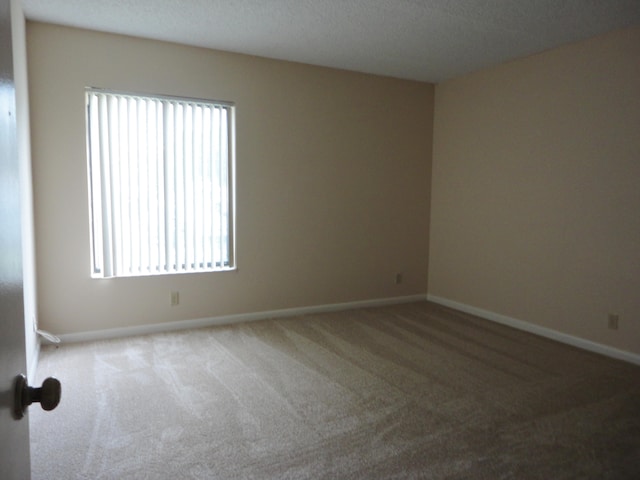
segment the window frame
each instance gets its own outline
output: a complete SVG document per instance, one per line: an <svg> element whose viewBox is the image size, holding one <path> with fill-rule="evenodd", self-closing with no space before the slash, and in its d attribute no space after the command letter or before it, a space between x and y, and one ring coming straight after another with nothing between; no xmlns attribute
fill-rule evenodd
<svg viewBox="0 0 640 480"><path fill-rule="evenodd" d="M178 274L213 273L237 270L236 242L236 107L234 102L173 95L135 92L94 87L84 87L85 113L86 165L87 169L90 248L90 269L92 278L100 279L171 275ZM93 166L91 138L91 113L89 97L93 94L114 95L163 102L176 102L182 104L213 106L225 109L227 118L226 147L227 154L226 165L226 223L226 244L227 258L222 258L218 261L213 260L204 265L205 261L196 259L190 266L186 258L181 266L177 259L172 269L167 258L164 265L157 264L154 271L118 272L116 267L109 276L103 262L96 260L104 254L104 247L98 255L102 241L96 243L94 222L96 218L93 187ZM165 201L162 208L165 228L167 221L166 212L167 206ZM166 145L166 132L163 131L162 139L163 149ZM163 165L167 160L164 150L160 158ZM100 232L105 222L101 222ZM219 219L225 219L222 214ZM101 159L96 161L103 163Z"/></svg>

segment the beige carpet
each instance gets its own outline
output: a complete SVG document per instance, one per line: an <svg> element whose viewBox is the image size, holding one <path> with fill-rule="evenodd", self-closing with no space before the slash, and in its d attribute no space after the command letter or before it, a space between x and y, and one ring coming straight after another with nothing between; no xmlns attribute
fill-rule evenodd
<svg viewBox="0 0 640 480"><path fill-rule="evenodd" d="M38 380L54 373L63 383L63 399L57 410L46 414L36 406L30 409L33 479L419 479L640 479L640 367L601 357L425 302L405 305L306 316L100 342L47 347L42 353Z"/></svg>

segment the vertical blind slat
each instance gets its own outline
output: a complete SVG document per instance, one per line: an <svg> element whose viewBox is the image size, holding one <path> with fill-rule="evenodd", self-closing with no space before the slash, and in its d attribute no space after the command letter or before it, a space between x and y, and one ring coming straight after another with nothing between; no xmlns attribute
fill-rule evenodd
<svg viewBox="0 0 640 480"><path fill-rule="evenodd" d="M198 207L197 200L198 196L197 187L197 180L198 160L199 150L196 144L197 130L198 126L197 121L197 117L198 109L196 105L193 105L191 111L191 135L190 145L192 150L191 157L191 162L190 183L191 187L190 198L190 217L191 233L189 236L191 252L192 252L191 264L192 268L197 268L197 261L198 257L196 237L197 233L197 217Z"/></svg>
<svg viewBox="0 0 640 480"><path fill-rule="evenodd" d="M172 106L169 102L165 102L164 128L165 134L163 137L164 145L164 150L166 154L166 161L164 164L164 189L166 193L164 196L164 253L164 271L171 272L170 268L172 256L170 250L172 243L170 235L172 231L171 224L172 214L173 188L170 188L173 184L172 164L173 160L173 147L172 138L173 130L170 126L170 119L173 112Z"/></svg>
<svg viewBox="0 0 640 480"><path fill-rule="evenodd" d="M216 235L217 235L218 224L220 220L217 214L217 201L219 194L219 189L223 185L215 185L211 190L211 226L210 241L213 266L216 267L215 263L218 259ZM219 108L212 108L211 127L212 156L211 167L211 174L212 178L215 178L217 174L217 164L219 152L219 145L217 137L217 128L219 128Z"/></svg>
<svg viewBox="0 0 640 480"><path fill-rule="evenodd" d="M221 127L219 130L219 156L218 161L220 178L224 178L226 161L226 153L225 149L226 141L226 111L221 109L220 111L221 123ZM222 240L225 236L225 222L223 221L226 208L226 188L220 188L220 197L219 218L221 219L220 223L219 240L219 257L222 258L224 251L224 245Z"/></svg>

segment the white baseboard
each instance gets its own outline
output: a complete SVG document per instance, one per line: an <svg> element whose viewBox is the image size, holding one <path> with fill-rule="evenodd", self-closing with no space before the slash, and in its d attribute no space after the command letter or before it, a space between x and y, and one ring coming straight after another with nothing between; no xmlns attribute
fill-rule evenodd
<svg viewBox="0 0 640 480"><path fill-rule="evenodd" d="M602 344L567 334L551 329L503 315L433 295L427 294L427 300L445 306L518 329L554 340L576 347L630 363L640 365L640 355L618 349Z"/></svg>
<svg viewBox="0 0 640 480"><path fill-rule="evenodd" d="M574 336L507 316L430 294L426 295L419 294L408 296L387 298L322 305L229 315L196 319L91 331L58 335L62 343L71 343L101 340L172 331L261 320L272 318L296 316L301 315L407 303L426 300L489 320L538 335L576 347L630 363L640 365L640 355Z"/></svg>
<svg viewBox="0 0 640 480"><path fill-rule="evenodd" d="M294 308L248 313L237 314L206 318L161 323L100 330L57 335L63 343L71 343L102 340L163 332L237 323L275 318L353 309L407 303L426 300L426 294L349 302L333 304Z"/></svg>

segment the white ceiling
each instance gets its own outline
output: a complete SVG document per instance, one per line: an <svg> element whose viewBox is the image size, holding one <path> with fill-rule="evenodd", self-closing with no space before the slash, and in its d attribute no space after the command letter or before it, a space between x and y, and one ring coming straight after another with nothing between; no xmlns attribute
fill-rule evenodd
<svg viewBox="0 0 640 480"><path fill-rule="evenodd" d="M267 57L409 79L436 82L616 29L640 24L640 0L22 0L28 19Z"/></svg>

